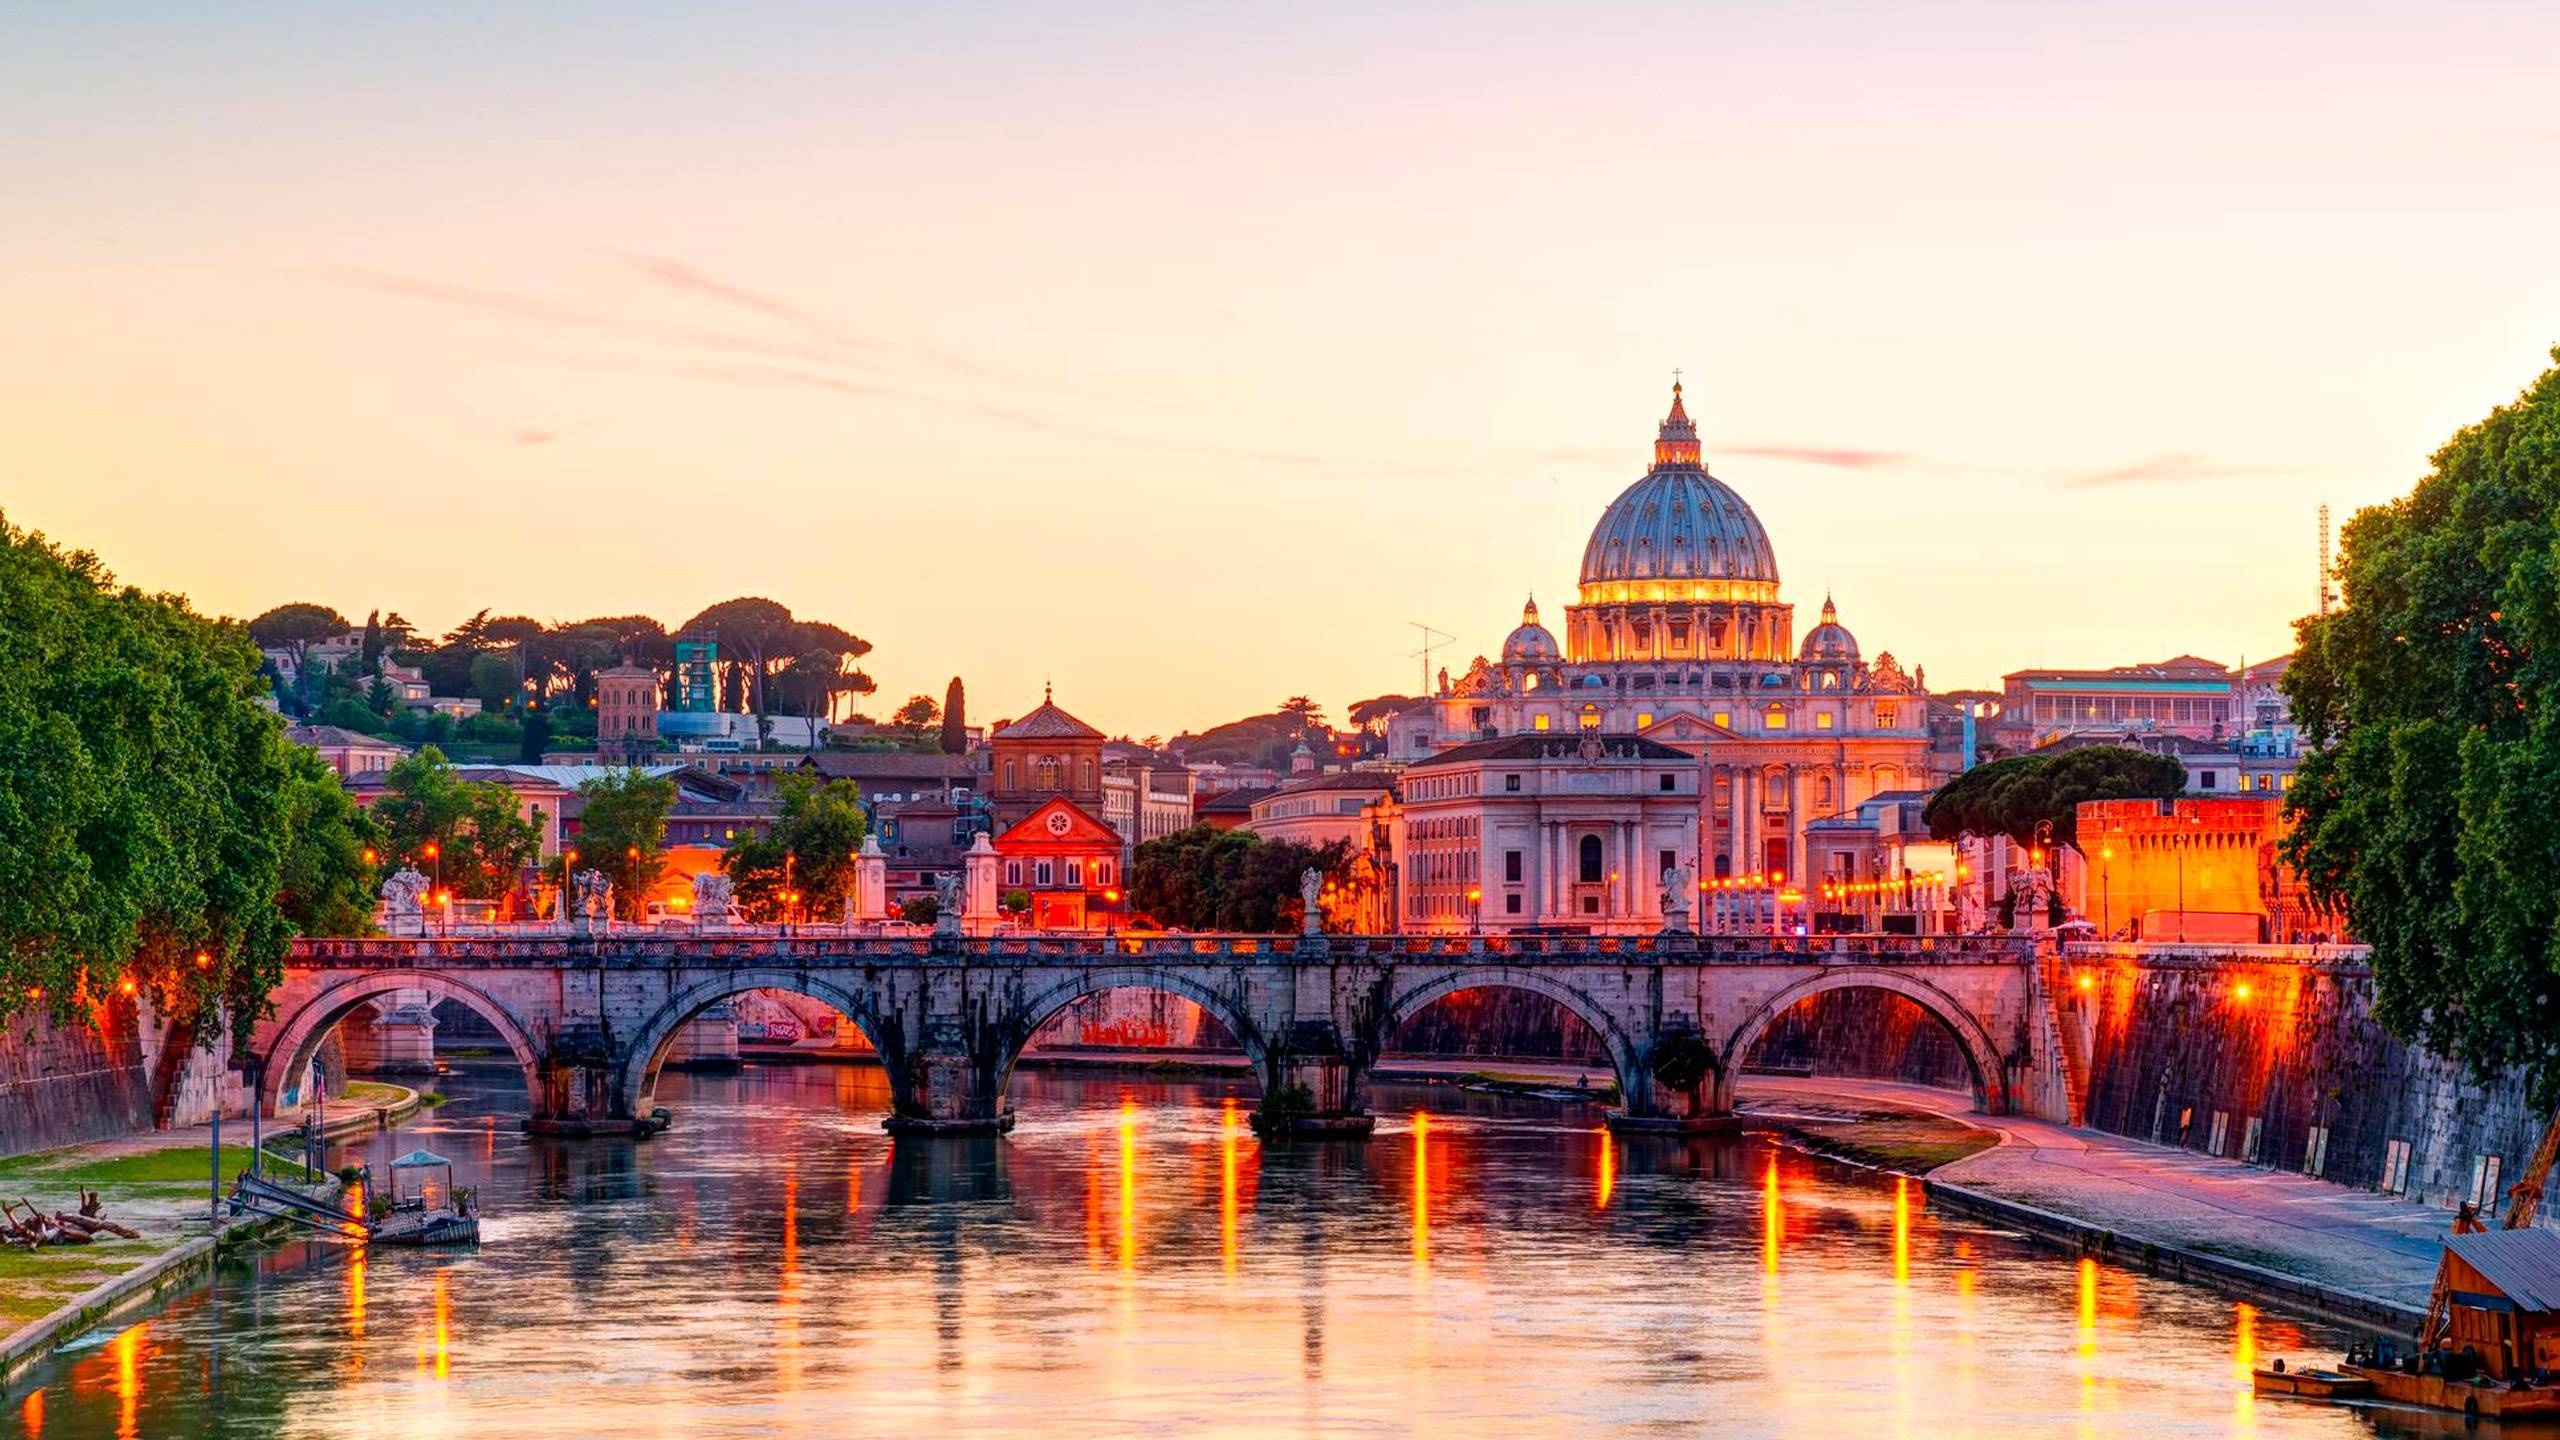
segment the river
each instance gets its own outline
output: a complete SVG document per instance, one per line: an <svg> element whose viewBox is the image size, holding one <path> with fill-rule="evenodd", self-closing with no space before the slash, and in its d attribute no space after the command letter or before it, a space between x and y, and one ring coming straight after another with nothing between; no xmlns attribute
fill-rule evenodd
<svg viewBox="0 0 2560 1440"><path fill-rule="evenodd" d="M894 1435L1353 1435L2088 1436L2417 1434L2416 1419L2251 1398L2246 1373L2257 1360L2330 1356L2338 1334L2200 1289L2054 1253L1925 1204L1917 1186L1813 1160L1760 1140L1608 1139L1593 1107L1429 1087L1379 1088L1380 1131L1369 1143L1261 1147L1243 1122L1251 1102L1222 1084L1027 1070L1014 1079L1020 1126L1004 1141L894 1142L879 1130L885 1082L872 1068L812 1066L664 1079L677 1128L649 1143L529 1141L513 1076L463 1071L433 1115L345 1149L376 1164L418 1145L452 1157L489 1212L478 1250L443 1254L297 1242L225 1269L199 1293L58 1355L0 1425L42 1437L236 1435L412 1437Z"/></svg>

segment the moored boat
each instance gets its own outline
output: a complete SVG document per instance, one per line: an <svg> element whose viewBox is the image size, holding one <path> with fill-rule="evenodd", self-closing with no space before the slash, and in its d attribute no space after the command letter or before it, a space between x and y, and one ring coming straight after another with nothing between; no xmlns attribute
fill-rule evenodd
<svg viewBox="0 0 2560 1440"><path fill-rule="evenodd" d="M2256 1394L2286 1396L2310 1399L2340 1399L2361 1398L2373 1393L2374 1383L2365 1377L2334 1370L2315 1368L2288 1369L2284 1362L2280 1360L2269 1366L2253 1370L2253 1388Z"/></svg>
<svg viewBox="0 0 2560 1440"><path fill-rule="evenodd" d="M473 1207L474 1195L470 1188L453 1186L451 1161L421 1148L391 1161L392 1190L384 1201L381 1217L373 1228L369 1239L378 1244L409 1246L473 1244L479 1240L479 1219ZM417 1181L415 1190L407 1188L402 1181L412 1176ZM432 1178L440 1172L441 1184Z"/></svg>

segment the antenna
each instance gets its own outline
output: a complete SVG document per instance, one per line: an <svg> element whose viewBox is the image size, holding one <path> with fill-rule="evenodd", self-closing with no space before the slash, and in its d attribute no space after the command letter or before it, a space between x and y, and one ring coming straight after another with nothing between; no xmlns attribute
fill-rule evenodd
<svg viewBox="0 0 2560 1440"><path fill-rule="evenodd" d="M1437 645L1455 639L1454 635L1439 631L1424 622L1407 622L1421 632L1421 649L1409 653L1419 660L1420 680L1417 689L1417 695L1427 696L1431 693L1430 678L1430 662Z"/></svg>
<svg viewBox="0 0 2560 1440"><path fill-rule="evenodd" d="M2317 614L2324 616L2331 612L2335 599L2332 586L2333 572L2331 552L2331 522L2329 505L2324 501L2318 508L2318 559Z"/></svg>

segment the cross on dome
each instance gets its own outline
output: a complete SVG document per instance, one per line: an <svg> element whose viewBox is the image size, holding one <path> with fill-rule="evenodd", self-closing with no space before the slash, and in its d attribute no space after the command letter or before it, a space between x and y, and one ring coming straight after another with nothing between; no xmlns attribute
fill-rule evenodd
<svg viewBox="0 0 2560 1440"><path fill-rule="evenodd" d="M1696 427L1685 409L1682 383L1675 379L1670 410L1658 429L1655 463L1657 468L1677 466L1696 467L1701 464L1701 452Z"/></svg>

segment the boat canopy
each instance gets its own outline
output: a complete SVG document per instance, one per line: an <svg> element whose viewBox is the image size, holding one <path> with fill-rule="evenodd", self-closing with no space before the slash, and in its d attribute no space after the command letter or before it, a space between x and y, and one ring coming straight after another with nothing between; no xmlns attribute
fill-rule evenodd
<svg viewBox="0 0 2560 1440"><path fill-rule="evenodd" d="M442 1156L420 1149L401 1156L390 1162L390 1169L399 1170L450 1166L451 1162Z"/></svg>

